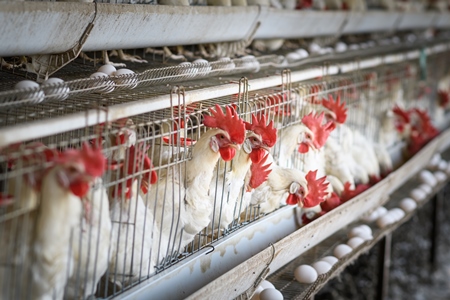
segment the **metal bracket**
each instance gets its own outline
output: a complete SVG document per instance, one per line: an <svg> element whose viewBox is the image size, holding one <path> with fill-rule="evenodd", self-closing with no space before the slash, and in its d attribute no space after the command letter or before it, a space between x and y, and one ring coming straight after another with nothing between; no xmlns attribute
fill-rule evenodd
<svg viewBox="0 0 450 300"><path fill-rule="evenodd" d="M88 24L85 30L80 38L73 47L65 52L57 54L53 54L35 55L31 56L32 62L26 64L26 70L37 75L36 82L41 82L47 79L51 75L56 72L69 63L78 57L88 37L94 26L94 22L96 18L97 14L97 3L95 0L94 5L95 8L93 20Z"/></svg>

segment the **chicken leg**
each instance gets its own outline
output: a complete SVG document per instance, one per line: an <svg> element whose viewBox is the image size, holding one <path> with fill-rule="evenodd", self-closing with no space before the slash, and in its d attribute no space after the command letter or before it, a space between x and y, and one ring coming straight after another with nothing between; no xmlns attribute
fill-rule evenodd
<svg viewBox="0 0 450 300"><path fill-rule="evenodd" d="M134 55L125 54L123 51L124 50L113 50L112 52L111 50L110 56L118 56L119 58L120 59L124 61L129 61L137 63L148 63L148 61L141 58L141 57Z"/></svg>
<svg viewBox="0 0 450 300"><path fill-rule="evenodd" d="M181 46L177 46L177 50L178 54L177 55L173 54L169 48L167 47L163 47L163 50L156 50L152 48L148 48L146 49L146 53L150 53L162 55L169 59L177 60L186 61L186 59L184 55L182 54L183 52L183 47Z"/></svg>

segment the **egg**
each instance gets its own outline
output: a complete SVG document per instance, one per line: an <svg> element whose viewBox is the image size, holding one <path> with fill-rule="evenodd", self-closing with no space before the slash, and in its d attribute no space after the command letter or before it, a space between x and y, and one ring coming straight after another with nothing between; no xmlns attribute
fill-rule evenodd
<svg viewBox="0 0 450 300"><path fill-rule="evenodd" d="M314 43L312 43L309 45L309 49L308 49L310 53L319 53L321 49L321 48L318 44Z"/></svg>
<svg viewBox="0 0 450 300"><path fill-rule="evenodd" d="M117 88L127 88L131 89L136 87L137 85L137 77L134 71L124 68L118 70L112 75L115 77L123 77L121 78L115 78L113 79L116 84Z"/></svg>
<svg viewBox="0 0 450 300"><path fill-rule="evenodd" d="M383 206L379 206L381 207L378 207L376 211L377 211L378 215L380 216L384 215L387 211L387 209Z"/></svg>
<svg viewBox="0 0 450 300"><path fill-rule="evenodd" d="M371 235L372 233L372 229L367 225L364 224L356 227L361 229L366 233Z"/></svg>
<svg viewBox="0 0 450 300"><path fill-rule="evenodd" d="M327 256L322 258L319 260L324 261L328 263L332 266L336 263L338 262L338 258L337 258L333 256Z"/></svg>
<svg viewBox="0 0 450 300"><path fill-rule="evenodd" d="M445 172L446 172L447 168L448 168L448 164L445 160L441 160L438 165L438 167L437 165L438 170Z"/></svg>
<svg viewBox="0 0 450 300"><path fill-rule="evenodd" d="M292 63L301 59L302 58L301 55L295 52L291 52L287 54L286 57L285 57L288 63Z"/></svg>
<svg viewBox="0 0 450 300"><path fill-rule="evenodd" d="M274 289L275 287L272 283L266 280L263 280L260 284L260 285L263 289L272 288Z"/></svg>
<svg viewBox="0 0 450 300"><path fill-rule="evenodd" d="M107 64L102 66L97 70L97 71L105 74L109 76L113 76L111 75L117 71L117 69L115 67L109 64Z"/></svg>
<svg viewBox="0 0 450 300"><path fill-rule="evenodd" d="M312 264L312 267L317 271L318 275L321 275L327 273L332 267L332 265L325 261L320 260Z"/></svg>
<svg viewBox="0 0 450 300"><path fill-rule="evenodd" d="M271 288L270 288L262 291L259 296L260 298L260 300L283 300L284 298L281 292L275 289Z"/></svg>
<svg viewBox="0 0 450 300"><path fill-rule="evenodd" d="M446 181L447 180L447 176L446 173L445 173L441 171L436 171L435 173L434 171L434 176L438 182L442 183Z"/></svg>
<svg viewBox="0 0 450 300"><path fill-rule="evenodd" d="M432 187L436 186L437 182L436 178L434 176L431 172L427 170L424 170L420 172L419 177L422 183L425 183L431 186Z"/></svg>
<svg viewBox="0 0 450 300"><path fill-rule="evenodd" d="M184 78L193 78L198 75L198 68L194 67L192 63L190 62L183 62L178 65L181 68L176 68L176 73L177 77L181 77L177 75L181 75Z"/></svg>
<svg viewBox="0 0 450 300"><path fill-rule="evenodd" d="M440 153L437 153L433 155L429 162L427 166L427 168L435 170L438 166L440 162L442 159Z"/></svg>
<svg viewBox="0 0 450 300"><path fill-rule="evenodd" d="M265 289L263 288L259 285L255 290L255 291L251 299L252 300L260 300L260 293Z"/></svg>
<svg viewBox="0 0 450 300"><path fill-rule="evenodd" d="M301 58L305 58L309 56L309 54L305 49L301 48L298 49L294 51L296 52L296 53L300 55Z"/></svg>
<svg viewBox="0 0 450 300"><path fill-rule="evenodd" d="M301 265L294 270L294 274L295 278L299 283L310 284L316 281L318 276L317 271L312 267L308 265Z"/></svg>
<svg viewBox="0 0 450 300"><path fill-rule="evenodd" d="M425 184L420 184L417 188L422 190L425 194L430 194L432 192L432 188L429 185Z"/></svg>
<svg viewBox="0 0 450 300"><path fill-rule="evenodd" d="M45 94L49 99L62 101L68 98L69 96L70 88L66 85L65 85L63 80L59 78L50 78L43 82L42 86L42 90L43 90Z"/></svg>
<svg viewBox="0 0 450 300"><path fill-rule="evenodd" d="M405 212L402 209L398 208L394 208L389 211L394 218L395 221L399 221L400 220L405 216Z"/></svg>
<svg viewBox="0 0 450 300"><path fill-rule="evenodd" d="M365 233L364 229L358 228L360 227L355 227L351 229L348 235L349 238L355 237L359 237Z"/></svg>
<svg viewBox="0 0 450 300"><path fill-rule="evenodd" d="M335 256L340 259L352 252L353 250L351 247L345 244L341 244L337 246L336 246L333 251L334 256Z"/></svg>
<svg viewBox="0 0 450 300"><path fill-rule="evenodd" d="M247 55L245 56L244 56L239 59L239 63L237 66L237 68L250 71L255 72L259 71L260 67L260 64L258 60L252 55Z"/></svg>
<svg viewBox="0 0 450 300"><path fill-rule="evenodd" d="M400 205L401 209L402 209L406 212L411 212L415 210L417 206L416 202L413 199L409 198L405 198L401 200Z"/></svg>
<svg viewBox="0 0 450 300"><path fill-rule="evenodd" d="M369 48L369 45L366 43L361 43L358 45L362 48L360 49L365 49Z"/></svg>
<svg viewBox="0 0 450 300"><path fill-rule="evenodd" d="M355 249L359 247L360 245L364 243L364 239L363 239L360 237L354 237L350 239L349 239L347 243L348 247L349 246L353 249Z"/></svg>
<svg viewBox="0 0 450 300"><path fill-rule="evenodd" d="M352 44L349 46L349 50L359 50L360 48L361 47L357 44Z"/></svg>
<svg viewBox="0 0 450 300"><path fill-rule="evenodd" d="M31 102L32 103L39 103L45 100L45 96L44 92L40 89L40 88L39 84L33 81L29 80L24 80L17 83L14 88L21 91L18 93L18 97L17 100L26 100Z"/></svg>
<svg viewBox="0 0 450 300"><path fill-rule="evenodd" d="M213 69L230 70L235 69L236 66L234 62L228 57L222 57L217 60L218 64L215 64L212 68ZM217 66L216 69L214 66Z"/></svg>
<svg viewBox="0 0 450 300"><path fill-rule="evenodd" d="M418 188L414 189L410 192L410 197L416 201L419 202L423 201L426 197L427 196L426 193L422 190Z"/></svg>
<svg viewBox="0 0 450 300"><path fill-rule="evenodd" d="M347 50L347 46L346 44L342 42L337 42L339 43L336 43L335 47L335 51L338 52L343 52Z"/></svg>
<svg viewBox="0 0 450 300"><path fill-rule="evenodd" d="M385 215L379 218L376 223L377 223L378 227L382 229L394 223L395 223L395 219L389 214L385 214Z"/></svg>
<svg viewBox="0 0 450 300"><path fill-rule="evenodd" d="M91 80L92 79L97 79L90 84L92 88L95 88L95 92L98 93L109 93L113 91L115 87L115 83L112 80L108 79L110 77L105 73L101 72L97 72L90 75Z"/></svg>
<svg viewBox="0 0 450 300"><path fill-rule="evenodd" d="M368 222L372 222L376 220L379 216L378 212L379 211L375 210L373 211L368 215L361 218L363 221Z"/></svg>
<svg viewBox="0 0 450 300"><path fill-rule="evenodd" d="M331 47L328 47L324 48L325 52L329 54L330 54L334 53L334 49Z"/></svg>
<svg viewBox="0 0 450 300"><path fill-rule="evenodd" d="M207 60L203 59L197 59L192 62L194 66L198 69L198 74L199 74L204 76L209 74L212 69L211 65L210 64Z"/></svg>

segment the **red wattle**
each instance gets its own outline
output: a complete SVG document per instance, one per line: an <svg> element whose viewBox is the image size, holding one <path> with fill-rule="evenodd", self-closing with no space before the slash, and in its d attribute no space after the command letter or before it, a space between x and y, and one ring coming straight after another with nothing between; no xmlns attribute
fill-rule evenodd
<svg viewBox="0 0 450 300"><path fill-rule="evenodd" d="M298 152L304 154L308 152L309 150L309 145L308 145L305 143L300 143L298 150Z"/></svg>
<svg viewBox="0 0 450 300"><path fill-rule="evenodd" d="M254 149L249 155L253 163L257 164L261 162L265 155L266 154L264 149Z"/></svg>
<svg viewBox="0 0 450 300"><path fill-rule="evenodd" d="M224 161L229 161L233 159L235 155L236 151L234 148L229 147L219 148L219 152L221 156Z"/></svg>
<svg viewBox="0 0 450 300"><path fill-rule="evenodd" d="M89 183L81 181L77 181L77 182L72 183L69 188L74 195L80 197L80 198L85 196L88 193L89 189Z"/></svg>
<svg viewBox="0 0 450 300"><path fill-rule="evenodd" d="M286 200L286 204L291 205L297 205L300 199L299 199L297 195L293 194L289 194Z"/></svg>

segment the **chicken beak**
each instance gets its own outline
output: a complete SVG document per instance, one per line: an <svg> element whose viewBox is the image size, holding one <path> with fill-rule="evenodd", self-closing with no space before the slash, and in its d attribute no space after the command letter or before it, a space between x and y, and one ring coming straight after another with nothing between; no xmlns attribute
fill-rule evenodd
<svg viewBox="0 0 450 300"><path fill-rule="evenodd" d="M228 145L230 146L229 147L233 148L237 150L240 150L241 146L241 145L233 143Z"/></svg>
<svg viewBox="0 0 450 300"><path fill-rule="evenodd" d="M268 146L262 145L259 147L267 151L268 152L270 152L270 148Z"/></svg>

